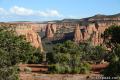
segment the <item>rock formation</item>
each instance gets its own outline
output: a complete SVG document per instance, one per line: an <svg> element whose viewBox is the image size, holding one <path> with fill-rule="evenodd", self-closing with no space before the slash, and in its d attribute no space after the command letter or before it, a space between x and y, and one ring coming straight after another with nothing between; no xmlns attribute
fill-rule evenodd
<svg viewBox="0 0 120 80"><path fill-rule="evenodd" d="M53 34L54 35L51 28L51 24L48 24L46 28L45 36L49 39L53 38Z"/></svg>
<svg viewBox="0 0 120 80"><path fill-rule="evenodd" d="M89 26L81 26L82 34L82 41L91 40L92 44L95 46L100 44L101 42L100 43L101 39L101 33L99 29L99 25L97 24L91 23L93 24L89 24Z"/></svg>
<svg viewBox="0 0 120 80"><path fill-rule="evenodd" d="M79 25L77 25L74 32L74 40L76 43L80 43L83 39L83 38Z"/></svg>
<svg viewBox="0 0 120 80"><path fill-rule="evenodd" d="M99 31L99 27L98 24L92 23L93 24L89 24L89 27L88 25L87 30L88 34L86 34L90 37L87 37L88 39L91 38L92 45L94 45L95 46L100 44L99 40L100 42L100 35L101 35Z"/></svg>
<svg viewBox="0 0 120 80"><path fill-rule="evenodd" d="M89 36L88 34L87 27L83 26L82 28L83 32L82 30L83 41L87 40Z"/></svg>
<svg viewBox="0 0 120 80"><path fill-rule="evenodd" d="M56 33L60 35L56 38L60 39L64 38L64 33L70 33L74 32L74 41L76 42L80 42L85 41L89 39L91 39L91 41L93 44L94 45L99 45L103 43L103 38L101 36L102 32L103 34L105 30L106 29L110 26L116 24L116 25L120 25L120 14L110 15L99 15L101 14L90 17L81 19L67 19L54 21L42 22L44 23L40 22L16 22L4 23L0 23L0 25L1 25L5 26L5 24L9 24L7 25L6 26L7 26L11 25L10 27L15 27L16 25L17 29L18 29L22 30L17 32L22 35L26 35L29 39L28 40L32 42L34 42L33 36L34 37L35 35L31 33L35 33L33 32L29 32L32 30L28 30L30 27L30 25L32 29L34 29L35 32L45 32L45 36L49 39L51 39L55 36L57 36L53 33ZM79 23L83 23L82 24L80 24L84 26L78 27L78 25L77 26L75 25ZM87 28L85 25L88 25ZM35 45L38 43L34 43ZM14 24L12 25L10 24ZM36 47L38 47L37 45ZM96 23L93 23L94 22ZM37 41L37 38L36 39Z"/></svg>
<svg viewBox="0 0 120 80"><path fill-rule="evenodd" d="M26 35L26 38L28 42L32 42L30 43L37 48L40 48L41 52L43 52L42 41L41 43L41 38L37 33L32 30L30 31L28 31Z"/></svg>
<svg viewBox="0 0 120 80"><path fill-rule="evenodd" d="M37 48L41 48L40 49L42 53L44 51L42 46L41 37L33 30L31 29L33 28L28 27L30 28L19 29L21 28L16 28L16 31L18 35L24 35L25 36L27 41L31 43L31 45L32 45Z"/></svg>
<svg viewBox="0 0 120 80"><path fill-rule="evenodd" d="M106 28L107 29L110 25L111 24L107 25L106 23L92 23L91 25L90 23L88 27L87 25L87 30L88 34L86 35L90 36L88 38L92 37L91 38L91 41L94 46L95 46L99 45L103 43L103 38L101 36L102 32L103 34Z"/></svg>
<svg viewBox="0 0 120 80"><path fill-rule="evenodd" d="M55 33L56 33L57 28L56 30L57 27L56 24L51 24L51 28L54 34Z"/></svg>

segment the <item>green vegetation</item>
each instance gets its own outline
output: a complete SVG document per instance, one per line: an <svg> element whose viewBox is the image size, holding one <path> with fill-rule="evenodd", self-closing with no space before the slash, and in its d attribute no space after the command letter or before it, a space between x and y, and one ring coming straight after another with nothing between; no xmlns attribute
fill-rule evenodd
<svg viewBox="0 0 120 80"><path fill-rule="evenodd" d="M106 53L106 50L100 46L92 47L94 46L84 45L86 44L82 45L79 45L71 41L67 41L62 44L59 44L55 45L54 49L53 47L53 52L49 53L47 53L47 60L50 66L49 68L50 72L52 71L54 73L88 73L90 71L91 67L90 68L90 63L98 63L96 62L101 63L99 62L103 60Z"/></svg>
<svg viewBox="0 0 120 80"><path fill-rule="evenodd" d="M78 45L71 41L67 41L62 44L57 44L54 48L53 50L54 52L50 54L51 53L48 53L47 58L48 62L49 60L48 64L49 62L51 66L49 68L50 71L54 73L84 73L89 72L90 68L89 64L81 62L82 56L83 53Z"/></svg>
<svg viewBox="0 0 120 80"><path fill-rule="evenodd" d="M120 44L120 37L119 39L120 35L120 26L114 25L105 30L103 36L105 40L105 44L109 46L113 46L117 44Z"/></svg>
<svg viewBox="0 0 120 80"><path fill-rule="evenodd" d="M95 64L99 63L98 64L106 57L108 52L107 52L103 46L91 46L89 43L84 45L83 43L83 47L82 51L84 51L84 54L82 54L83 56L82 60L85 61L87 61L91 63ZM80 46L81 46L81 45L80 44Z"/></svg>
<svg viewBox="0 0 120 80"><path fill-rule="evenodd" d="M107 76L112 77L120 77L120 69L119 71L120 65L120 44L118 45L114 48L112 50L110 53L111 55L109 57L109 61L110 63L108 67L101 72L103 75L109 77ZM116 80L117 80L117 79L116 78Z"/></svg>
<svg viewBox="0 0 120 80"><path fill-rule="evenodd" d="M113 26L112 26L105 30L104 35L105 35L106 45L109 45L111 47L111 51L108 53L110 54L108 58L108 60L110 63L108 67L101 72L103 75L109 77L107 76L114 77L118 77L116 78L120 77L120 69L119 71L120 65L120 26L115 26L117 25ZM118 79L117 79L115 80L120 80Z"/></svg>
<svg viewBox="0 0 120 80"><path fill-rule="evenodd" d="M25 36L20 36L16 35L16 34L13 29L4 27L3 29L1 26L0 31L0 80L16 80L20 79L18 77L18 69L17 65L21 62L23 63L27 63L31 61L32 54L33 55L35 56L36 54L33 54L36 53L36 49L29 44L31 43L26 42L25 38L23 37ZM38 55L38 52L37 54Z"/></svg>
<svg viewBox="0 0 120 80"><path fill-rule="evenodd" d="M52 42L48 43L49 41L46 40L46 43L51 46L53 46L53 48L50 48L47 46L50 50L47 52L46 57L49 67L49 72L52 73L63 73L61 74L67 73L76 74L83 73L81 74L89 73L91 69L91 64L98 64L104 59L105 59L110 63L108 67L101 72L104 76L117 77L119 77L120 75L120 69L119 71L120 63L120 26L115 26L112 26L105 30L104 34L103 35L105 41L105 45L111 49L112 50L108 51L102 46L94 46L90 45L90 43L77 44L72 41L69 40L62 43L60 43L53 45ZM26 41L24 36L20 36L16 35L16 34L12 28L8 28L4 27L3 29L1 26L0 31L0 71L1 75L0 76L0 80L18 80L18 73L19 75L18 67L17 65L22 62L23 63L34 64L32 63L37 64L41 63L43 58L42 54L40 54L39 49L37 49L30 45L30 43ZM26 68L25 71L27 72L31 72L31 70L30 68Z"/></svg>
<svg viewBox="0 0 120 80"><path fill-rule="evenodd" d="M43 59L43 57L42 53L40 53L39 47L36 51L35 49L35 53L34 51L31 55L29 55L30 58L28 60L28 64L38 64L42 63Z"/></svg>

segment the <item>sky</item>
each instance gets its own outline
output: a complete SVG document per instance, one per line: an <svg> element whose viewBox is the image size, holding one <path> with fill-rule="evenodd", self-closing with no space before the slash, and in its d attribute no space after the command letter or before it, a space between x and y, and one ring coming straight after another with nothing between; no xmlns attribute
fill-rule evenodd
<svg viewBox="0 0 120 80"><path fill-rule="evenodd" d="M59 20L67 18L78 19L92 16L98 14L112 15L115 14L120 13L120 0L0 0L0 22L15 21L42 21L55 20Z"/></svg>

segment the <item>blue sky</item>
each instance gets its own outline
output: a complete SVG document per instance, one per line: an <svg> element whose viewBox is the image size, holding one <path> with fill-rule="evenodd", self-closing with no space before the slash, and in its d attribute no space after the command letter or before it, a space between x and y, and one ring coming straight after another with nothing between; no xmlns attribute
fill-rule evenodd
<svg viewBox="0 0 120 80"><path fill-rule="evenodd" d="M120 13L120 0L0 0L0 21L37 21L54 20L68 18L83 18L95 15L96 14L103 14L110 15Z"/></svg>

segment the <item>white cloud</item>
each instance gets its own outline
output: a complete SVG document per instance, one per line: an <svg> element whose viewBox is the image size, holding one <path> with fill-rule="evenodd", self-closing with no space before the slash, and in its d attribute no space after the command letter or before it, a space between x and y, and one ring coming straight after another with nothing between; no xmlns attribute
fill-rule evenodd
<svg viewBox="0 0 120 80"><path fill-rule="evenodd" d="M65 17L59 12L59 11L54 9L42 10L35 10L23 7L18 6L14 6L8 9L5 9L1 7L0 8L0 19L7 19L5 20L10 19L10 20L13 19L19 19L17 20L22 19L26 19L24 18L28 19L32 19L30 20L34 19L38 19L38 18L43 20L43 19L47 20L51 20L56 18L60 18L58 19L63 18Z"/></svg>
<svg viewBox="0 0 120 80"><path fill-rule="evenodd" d="M31 9L29 9L22 7L15 6L11 8L10 11L12 13L18 15L25 16L32 15L33 14L33 10Z"/></svg>
<svg viewBox="0 0 120 80"><path fill-rule="evenodd" d="M59 18L60 14L57 10L49 10L47 11L50 17L51 16L58 16Z"/></svg>
<svg viewBox="0 0 120 80"><path fill-rule="evenodd" d="M15 7L10 8L10 13L17 15L24 16L31 16L31 15L43 17L62 17L62 13L61 15L57 10L46 10L42 11L38 10L34 10L22 7L17 6L13 6Z"/></svg>
<svg viewBox="0 0 120 80"><path fill-rule="evenodd" d="M38 11L39 16L48 17L61 17L62 15L56 10L47 10L45 11Z"/></svg>

